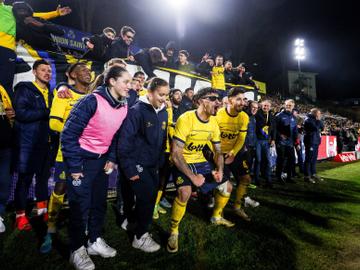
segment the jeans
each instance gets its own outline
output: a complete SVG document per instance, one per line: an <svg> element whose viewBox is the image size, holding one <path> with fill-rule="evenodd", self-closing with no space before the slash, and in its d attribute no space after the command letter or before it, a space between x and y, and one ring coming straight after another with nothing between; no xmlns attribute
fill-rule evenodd
<svg viewBox="0 0 360 270"><path fill-rule="evenodd" d="M271 160L270 153L270 145L268 141L266 140L258 140L256 146L256 155L254 169L254 180L256 184L259 184L259 178L262 161L264 164L264 173L265 179L267 183L271 183L271 177L270 158Z"/></svg>

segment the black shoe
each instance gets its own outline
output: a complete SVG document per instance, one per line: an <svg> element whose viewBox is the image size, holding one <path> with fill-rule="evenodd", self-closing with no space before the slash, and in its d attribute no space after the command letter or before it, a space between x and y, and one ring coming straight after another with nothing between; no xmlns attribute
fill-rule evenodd
<svg viewBox="0 0 360 270"><path fill-rule="evenodd" d="M289 178L285 181L288 183L296 183L296 181L290 178L289 180Z"/></svg>
<svg viewBox="0 0 360 270"><path fill-rule="evenodd" d="M267 184L263 185L264 188L273 189L273 184L271 183L265 183Z"/></svg>

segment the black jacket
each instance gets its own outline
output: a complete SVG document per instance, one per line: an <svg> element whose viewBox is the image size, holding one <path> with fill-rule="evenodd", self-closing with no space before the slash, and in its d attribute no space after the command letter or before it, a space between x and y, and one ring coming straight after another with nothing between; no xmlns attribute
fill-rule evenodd
<svg viewBox="0 0 360 270"><path fill-rule="evenodd" d="M260 109L259 109L255 116L256 122L256 136L258 140L275 140L274 120L275 120L273 115L270 111L268 115L267 115Z"/></svg>
<svg viewBox="0 0 360 270"><path fill-rule="evenodd" d="M94 35L89 38L83 38L83 41L86 46L86 41L90 41L94 46L95 47L91 50L89 49L87 54L86 55L88 58L100 61L104 61L107 51L110 47L112 40L107 37L103 34L100 35Z"/></svg>
<svg viewBox="0 0 360 270"><path fill-rule="evenodd" d="M130 54L130 47L124 42L122 38L117 38L112 42L105 55L105 60L107 61L113 58L127 58Z"/></svg>
<svg viewBox="0 0 360 270"><path fill-rule="evenodd" d="M149 79L156 76L153 71L154 71L154 66L151 59L148 49L143 49L138 53L134 56L134 57L137 63L141 66L148 77L147 79Z"/></svg>
<svg viewBox="0 0 360 270"><path fill-rule="evenodd" d="M36 171L40 165L35 156L40 156L44 151L48 151L50 130L49 125L49 116L52 98L52 93L49 91L48 97L49 101L49 108L47 108L43 96L32 82L21 82L15 86L14 109L16 114L14 127L16 136L17 156L18 166L19 172L36 172Z"/></svg>
<svg viewBox="0 0 360 270"><path fill-rule="evenodd" d="M317 120L312 114L308 114L305 120L304 125L305 136L304 137L304 144L308 146L319 145L320 145L321 141L321 131L323 128L323 124L321 120Z"/></svg>

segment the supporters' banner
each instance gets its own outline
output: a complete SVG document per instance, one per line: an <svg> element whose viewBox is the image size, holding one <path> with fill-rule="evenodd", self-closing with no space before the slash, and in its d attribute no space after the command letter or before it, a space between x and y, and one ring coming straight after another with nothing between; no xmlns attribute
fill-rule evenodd
<svg viewBox="0 0 360 270"><path fill-rule="evenodd" d="M72 55L47 51L36 50L23 42L17 44L17 72L14 81L14 85L21 81L34 81L34 76L31 69L34 62L39 59L45 59L51 64L52 70L52 79L50 83L50 88L53 89L57 83L66 81L65 72L69 65L79 61L86 62L93 72L92 74L93 78L103 71L103 63L94 61L90 61L86 59L78 59L73 56ZM192 74L172 69L159 67L153 71L159 77L164 79L169 82L171 88L177 88L183 91L189 87L193 87L195 92L203 87L210 87L211 83L209 79ZM257 96L253 87L244 85L233 85L243 88L245 91L245 96L250 100L255 100ZM132 76L136 72L142 70L140 66L131 64L127 64L127 69Z"/></svg>
<svg viewBox="0 0 360 270"><path fill-rule="evenodd" d="M63 30L65 34L62 36L51 35L53 41L59 46L63 48L85 52L86 51L86 47L82 40L85 37L89 37L93 35L91 34L79 31L75 29L66 27L65 26L57 25L57 26Z"/></svg>
<svg viewBox="0 0 360 270"><path fill-rule="evenodd" d="M357 159L356 152L354 151L350 152L343 152L337 155L334 159L334 161L339 162L349 162L356 161Z"/></svg>
<svg viewBox="0 0 360 270"><path fill-rule="evenodd" d="M331 157L335 157L337 154L337 145L336 136L321 136L321 143L319 146L318 156L318 160L326 159Z"/></svg>

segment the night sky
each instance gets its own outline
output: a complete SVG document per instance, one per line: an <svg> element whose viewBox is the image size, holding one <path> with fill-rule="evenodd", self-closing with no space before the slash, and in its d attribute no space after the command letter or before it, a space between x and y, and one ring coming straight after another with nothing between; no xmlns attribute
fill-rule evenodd
<svg viewBox="0 0 360 270"><path fill-rule="evenodd" d="M100 33L104 27L111 26L118 30L124 25L130 25L137 31L136 44L141 47L159 46L164 47L168 40L176 40L182 49L186 49L191 53L191 61L198 62L206 51L213 53L222 53L236 64L243 62L247 63L250 71L254 74L256 79L266 82L272 91L278 91L287 87L287 70L297 70L297 63L293 57L292 48L294 39L298 37L304 38L307 51L307 58L301 65L303 71L318 73L317 90L319 98L330 99L360 97L360 93L357 89L360 82L360 48L359 29L356 18L358 14L354 1L328 1L318 0L314 1L306 0L299 1L281 0L190 0L188 5L180 15L185 26L183 32L184 36L180 38L176 24L179 12L169 6L169 0L102 0L97 2L98 8L93 20L92 33ZM73 15L57 19L54 22L80 29L80 24L77 15L81 11L76 9L74 5L75 0L50 1L46 0L33 0L28 2L37 10L50 10L56 8L57 4L68 5L74 9Z"/></svg>

